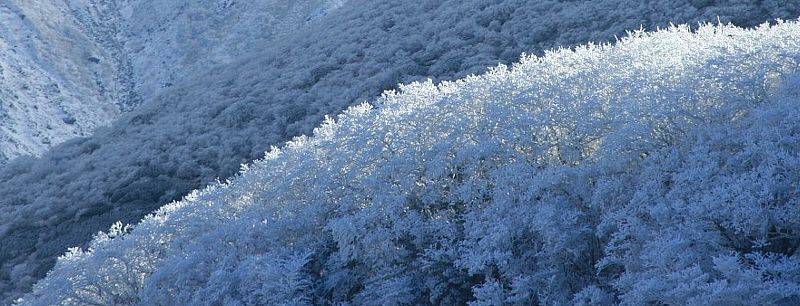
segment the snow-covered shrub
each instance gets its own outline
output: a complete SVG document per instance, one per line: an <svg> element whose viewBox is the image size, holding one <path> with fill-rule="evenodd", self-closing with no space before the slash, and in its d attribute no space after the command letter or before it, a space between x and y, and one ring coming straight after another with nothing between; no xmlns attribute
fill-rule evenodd
<svg viewBox="0 0 800 306"><path fill-rule="evenodd" d="M26 305L77 304L87 303L159 305L192 304L207 305L302 304L417 305L421 304L524 305L743 305L796 304L800 299L800 217L797 208L800 177L800 121L796 121L800 99L800 23L792 22L748 30L727 26L704 26L694 33L684 26L652 33L636 32L614 46L593 45L552 52L543 57L527 56L511 67L499 66L484 74L450 82L415 82L385 93L376 103L355 106L315 129L313 137L301 136L245 167L232 181L218 183L158 209L131 230L118 225L108 234L99 234L86 250L76 250L62 257L54 268L21 303Z"/></svg>
<svg viewBox="0 0 800 306"><path fill-rule="evenodd" d="M399 1L350 0L336 10L277 40L248 57L232 59L225 66L213 67L201 74L188 76L122 118L111 127L97 131L91 138L69 141L34 162L8 166L9 171L0 170L0 246L0 295L20 295L51 268L57 256L70 247L85 246L92 235L118 221L130 223L195 189L202 188L217 178L224 179L238 172L240 164L257 159L272 145L278 146L295 136L308 134L328 115L338 114L352 104L375 100L383 90L394 88L400 82L452 79L485 72L487 67L518 60L522 51L540 55L544 50L594 41L612 42L628 29L666 27L670 22L695 24L696 20L732 22L743 25L754 25L776 17L795 18L800 15L800 2L779 0L750 1L722 0L698 7L688 0L523 1L517 0L421 0ZM216 16L209 4L231 1L201 2L173 19L170 8L182 7L198 1L129 1L130 5L155 5L143 12L157 11L157 23L131 28L133 32L161 27L192 28L179 22L186 16ZM172 80L173 72L210 62L186 60L188 66L151 76L153 80ZM141 52L183 62L185 53L153 53L148 49ZM559 155L566 159L580 157L575 148L561 147ZM239 6L219 14L248 13ZM217 33L224 30L200 28L195 30ZM185 41L187 47L199 48L195 41ZM249 9L265 3L252 0ZM207 25L217 26L218 21L207 19ZM167 41L177 40L168 36L157 36ZM232 28L250 30L237 24ZM274 0L285 4L292 1Z"/></svg>

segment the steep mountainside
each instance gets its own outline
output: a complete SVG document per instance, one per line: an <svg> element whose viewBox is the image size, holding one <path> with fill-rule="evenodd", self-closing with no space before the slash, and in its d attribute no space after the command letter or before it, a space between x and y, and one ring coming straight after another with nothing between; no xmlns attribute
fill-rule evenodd
<svg viewBox="0 0 800 306"><path fill-rule="evenodd" d="M169 1L85 0L30 1L10 0L0 3L0 115L0 167L15 157L26 155L40 155L52 146L77 136L89 136L97 127L108 125L123 112L131 110L143 100L155 96L164 89L185 78L205 73L209 66L231 62L245 55L268 47L272 40L292 31L340 6L343 0L315 0L299 1L277 0L245 1Z"/></svg>
<svg viewBox="0 0 800 306"><path fill-rule="evenodd" d="M230 63L247 54L269 48L271 41L296 30L308 22L324 15L342 5L346 0L262 0L256 1L210 0L199 1L193 0L161 1L157 0L116 0L121 17L120 40L124 42L124 48L131 59L137 91L146 100L187 78L205 74L210 66Z"/></svg>
<svg viewBox="0 0 800 306"><path fill-rule="evenodd" d="M119 2L121 19L138 20L142 15L162 21L154 24L128 25L123 30L126 51L139 57L131 60L138 87L153 96L108 128L101 129L93 136L64 143L40 158L19 159L0 171L0 244L10 247L0 249L0 289L8 300L23 293L52 266L56 257L69 247L84 245L96 231L108 228L114 221L135 222L150 211L216 179L230 177L243 164L261 156L270 145L279 145L291 137L308 133L328 114L335 114L355 103L374 100L383 90L394 88L397 83L431 78L436 80L457 78L484 72L488 66L515 61L522 52L541 54L547 49L593 41L611 42L628 29L666 27L670 22L731 21L741 25L754 25L775 17L794 18L800 14L800 3L773 0L757 1L645 1L623 0L593 1L454 1L382 1L352 0L343 4L336 2L318 2L338 9L330 11L280 6L293 2L273 2L285 12L300 12L321 17L266 44L254 46L232 40L217 40L226 47L205 48L202 40L223 33L250 33L244 25L217 31L228 23L210 18L231 10L231 16L257 16L258 6L237 1L194 2L148 1ZM209 28L189 28L184 23L196 20ZM155 72L141 67L158 67L163 64L168 68ZM229 58L224 52L248 54ZM164 46L166 51L154 50L149 46ZM210 64L222 64L207 70L201 69ZM150 31L158 35L136 37ZM184 8L187 14L172 12Z"/></svg>
<svg viewBox="0 0 800 306"><path fill-rule="evenodd" d="M800 120L800 23L792 22L750 30L709 25L693 33L685 26L649 34L637 33L613 46L592 45L523 59L511 67L500 66L483 75L442 83L414 83L384 94L373 106L363 103L314 130L314 137L300 137L247 167L230 182L215 184L162 208L131 229L119 223L92 241L88 250L72 249L24 301L23 305L657 305L800 305Z"/></svg>
<svg viewBox="0 0 800 306"><path fill-rule="evenodd" d="M23 155L40 155L51 146L77 136L87 136L97 127L109 124L126 107L137 103L130 77L130 70L115 38L113 25L106 23L98 16L107 16L112 11L103 6L83 6L73 1L27 1L10 0L0 3L0 167L10 159Z"/></svg>

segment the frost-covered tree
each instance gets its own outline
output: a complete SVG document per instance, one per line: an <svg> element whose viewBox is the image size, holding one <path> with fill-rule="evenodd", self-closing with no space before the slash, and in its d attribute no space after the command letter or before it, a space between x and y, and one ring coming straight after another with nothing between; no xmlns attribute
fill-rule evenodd
<svg viewBox="0 0 800 306"><path fill-rule="evenodd" d="M469 304L474 305L790 305L800 303L800 225L797 207L800 163L798 110L800 79L800 23L790 22L749 30L727 26L705 26L694 32L684 25L653 33L635 32L615 45L591 45L554 51L542 57L526 56L510 67L500 65L487 73L450 82L415 82L385 93L375 104L358 104L315 129L312 137L301 136L247 166L232 180L215 184L159 209L131 229L120 224L97 236L86 249L76 249L62 257L51 272L19 303L25 305L137 304L152 305L364 304L369 305Z"/></svg>
<svg viewBox="0 0 800 306"><path fill-rule="evenodd" d="M0 170L0 244L11 247L0 248L0 294L19 295L49 270L57 257L70 247L85 246L92 235L118 221L130 223L195 189L206 186L216 178L224 179L238 172L239 165L259 158L271 145L279 146L294 136L309 134L326 116L339 113L351 105L376 99L386 89L395 88L399 82L454 79L485 72L486 68L518 60L522 52L541 55L545 50L590 42L612 42L629 29L667 27L670 21L697 25L696 21L720 21L752 26L777 17L794 18L800 15L800 2L719 0L712 4L685 0L526 1L512 0L381 1L349 0L335 10L261 48L242 48L236 44L211 50L231 50L239 58L194 58L191 51L209 52L200 41L182 40L192 50L178 49L175 54L145 48L142 52L188 64L162 73L147 74L145 88L156 87L163 80L185 80L171 85L108 128L97 131L92 137L70 141L39 159L22 159ZM248 17L250 12L241 8L242 1L208 1L184 11L171 11L197 1L130 1L119 5L141 5L146 8L133 14L150 14L160 22L131 28L158 31L161 27L216 35L226 29L250 31L249 27L221 23L212 18L218 14ZM571 164L583 154L580 146L561 143L552 159ZM580 142L592 142L594 135L565 127L543 129L583 138ZM297 1L276 0L276 6L308 13L310 8ZM193 71L215 62L226 63L184 78L171 78L176 71ZM195 15L212 27L196 29L179 21ZM545 86L554 94L562 94L559 83ZM478 136L477 141L491 141L492 133ZM406 145L405 140L389 138L385 141ZM479 126L496 124L486 120L472 123ZM565 77L580 75L565 68ZM168 35L159 37L166 42L177 40ZM252 8L265 2L249 1ZM506 112L498 110L480 110L485 113ZM567 106L557 114L568 112L573 107ZM645 71L638 78L652 77ZM491 93L475 93L479 98ZM651 118L654 125L662 118ZM629 140L617 139L622 145Z"/></svg>

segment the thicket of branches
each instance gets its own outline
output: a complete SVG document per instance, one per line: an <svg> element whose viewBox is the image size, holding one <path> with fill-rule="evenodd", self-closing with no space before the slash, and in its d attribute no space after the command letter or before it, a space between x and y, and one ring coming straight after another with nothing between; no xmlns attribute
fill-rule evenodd
<svg viewBox="0 0 800 306"><path fill-rule="evenodd" d="M485 74L436 85L429 81L402 86L398 92L386 92L375 105L358 105L315 129L313 137L299 137L243 169L232 181L216 184L163 207L131 229L120 224L93 240L88 250L72 249L22 303L33 305L77 304L208 305L316 304L413 305L423 304L522 305L745 305L792 304L800 302L800 213L797 209L800 190L800 90L800 24L793 22L754 30L708 25L694 33L682 26L650 34L639 32L613 46L591 46L548 53L545 57L526 56L511 68L500 66Z"/></svg>
<svg viewBox="0 0 800 306"><path fill-rule="evenodd" d="M501 0L392 1L351 0L330 13L268 45L247 58L188 77L143 104L108 128L97 131L93 137L75 140L56 147L39 159L20 159L0 170L0 246L0 296L19 296L50 269L58 256L70 247L85 245L97 231L106 229L115 222L132 223L158 208L214 181L234 175L241 164L257 159L272 145L280 145L292 137L311 133L327 114L338 114L348 106L376 99L383 90L394 88L400 82L452 79L485 72L487 67L517 61L521 52L539 54L548 49L596 41L612 42L628 29L665 27L671 22L696 24L698 20L731 22L748 27L776 17L795 18L800 14L800 2L773 0L751 2L736 0L702 1L676 0L537 1ZM171 19L169 9L187 3L157 1L160 21ZM186 16L217 15L194 6ZM157 86L167 74L152 76ZM183 25L167 22L165 27L183 29ZM192 40L186 46L200 48Z"/></svg>

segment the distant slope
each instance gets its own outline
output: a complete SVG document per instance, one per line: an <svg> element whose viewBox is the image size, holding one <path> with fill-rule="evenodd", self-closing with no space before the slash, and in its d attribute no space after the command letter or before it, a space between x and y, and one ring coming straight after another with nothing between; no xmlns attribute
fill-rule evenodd
<svg viewBox="0 0 800 306"><path fill-rule="evenodd" d="M794 22L754 30L707 26L694 35L685 26L651 34L638 33L614 46L592 46L550 53L544 57L526 57L511 69L501 66L485 74L443 84L414 83L383 95L374 110L368 103L354 107L315 130L313 137L300 137L249 166L230 183L216 184L164 207L132 229L117 223L108 234L99 234L86 251L75 249L60 259L55 269L26 296L22 305L128 304L133 305L333 305L342 303L360 305L670 305L795 305L800 302L800 189L800 107L800 23Z"/></svg>
<svg viewBox="0 0 800 306"><path fill-rule="evenodd" d="M44 2L11 0L0 3L0 114L0 167L15 157L26 155L38 156L54 145L75 137L87 137L98 127L108 125L123 112L131 110L143 100L156 95L165 88L187 77L203 73L210 66L231 62L246 54L266 48L273 39L290 32L338 7L343 0L315 0L297 1L275 0L245 1L134 1L120 0L50 1Z"/></svg>
<svg viewBox="0 0 800 306"><path fill-rule="evenodd" d="M211 0L176 0L171 1L153 0L117 0L121 26L120 37L126 51L132 62L137 90L144 99L148 99L188 77L205 74L209 66L230 63L247 54L269 48L273 40L295 31L305 24L322 16L343 4L347 0L261 0L255 1Z"/></svg>
<svg viewBox="0 0 800 306"><path fill-rule="evenodd" d="M641 1L625 0L599 1L380 1L352 0L302 29L229 64L184 79L153 98L109 128L100 130L94 136L65 143L39 159L19 160L0 172L0 244L10 247L0 249L0 290L7 296L18 296L49 269L65 248L85 244L93 234L116 221L133 222L162 205L218 178L225 178L235 173L241 164L261 156L270 145L278 145L293 136L309 133L328 114L335 114L353 104L375 99L383 90L396 87L395 83L426 79L451 79L484 72L487 67L516 60L522 51L538 54L549 48L593 41L613 41L615 36L642 25L649 29L675 22L719 19L750 26L774 17L794 18L800 14L800 4L771 1L744 4L740 1L715 1L713 5L692 1Z"/></svg>
<svg viewBox="0 0 800 306"><path fill-rule="evenodd" d="M11 0L0 3L0 168L11 159L23 155L40 155L51 146L77 136L88 136L95 128L108 124L117 117L122 109L135 103L128 66L114 37L113 24L105 23L94 14L109 14L113 10L100 6L94 7L82 6L75 2L53 1L24 1Z"/></svg>

